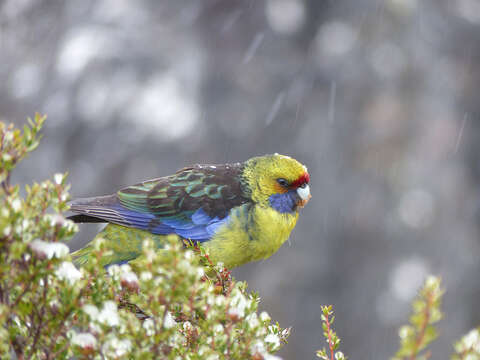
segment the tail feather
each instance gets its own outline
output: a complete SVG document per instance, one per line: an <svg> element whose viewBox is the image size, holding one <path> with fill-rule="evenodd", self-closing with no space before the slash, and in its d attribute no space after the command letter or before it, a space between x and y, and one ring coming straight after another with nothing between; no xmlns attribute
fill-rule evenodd
<svg viewBox="0 0 480 360"><path fill-rule="evenodd" d="M67 217L67 219L71 220L76 223L103 223L107 222L106 220L82 214L78 214L76 215L72 215Z"/></svg>
<svg viewBox="0 0 480 360"><path fill-rule="evenodd" d="M145 238L151 238L155 243L157 248L163 247L164 241L164 236L152 234L146 231L122 226L115 224L108 224L92 241L83 248L76 251L71 254L74 264L78 267L84 266L89 263L93 257L94 248L93 243L99 238L105 239L105 248L111 252L103 255L100 261L100 266L107 266L115 264L122 264L130 261L138 257L141 253L142 243Z"/></svg>
<svg viewBox="0 0 480 360"><path fill-rule="evenodd" d="M131 226L132 224L128 221L119 213L120 205L117 197L114 193L113 195L102 196L87 198L81 198L73 200L70 204L70 211L76 214L69 217L67 217L75 222L90 222L88 223L97 222L110 222L125 226Z"/></svg>

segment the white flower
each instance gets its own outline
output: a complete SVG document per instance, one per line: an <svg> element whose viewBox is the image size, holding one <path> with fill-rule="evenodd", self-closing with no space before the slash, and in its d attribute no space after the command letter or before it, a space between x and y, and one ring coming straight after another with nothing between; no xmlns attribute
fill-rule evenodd
<svg viewBox="0 0 480 360"><path fill-rule="evenodd" d="M196 353L203 358L206 358L204 357L206 353L210 353L212 351L210 347L202 344ZM215 360L218 360L218 356L217 354L217 359Z"/></svg>
<svg viewBox="0 0 480 360"><path fill-rule="evenodd" d="M190 260L192 259L194 255L193 251L189 250L186 250L184 253L184 255L185 259Z"/></svg>
<svg viewBox="0 0 480 360"><path fill-rule="evenodd" d="M61 215L59 214L49 214L47 215L50 221L50 225L53 227L59 225L57 226L62 226L65 222L66 219Z"/></svg>
<svg viewBox="0 0 480 360"><path fill-rule="evenodd" d="M142 244L142 248L147 249L145 248L149 248L149 249L153 247L153 243L151 239L146 239L144 240L143 240Z"/></svg>
<svg viewBox="0 0 480 360"><path fill-rule="evenodd" d="M261 321L264 322L270 321L271 319L270 315L265 311L262 311L259 316Z"/></svg>
<svg viewBox="0 0 480 360"><path fill-rule="evenodd" d="M172 315L167 311L165 317L164 324L163 324L165 329L166 328L168 329L173 327L176 326L177 323L176 322ZM185 325L184 326L185 328Z"/></svg>
<svg viewBox="0 0 480 360"><path fill-rule="evenodd" d="M127 339L121 340L115 337L111 339L110 339L106 342L105 343L102 348L103 352L107 355L107 357L117 358L121 357L125 355L130 351L131 347L131 341Z"/></svg>
<svg viewBox="0 0 480 360"><path fill-rule="evenodd" d="M265 360L283 360L279 357L274 355L269 354L266 349L264 343L260 341L256 341L251 347L251 352L255 354L255 353L259 353L263 358Z"/></svg>
<svg viewBox="0 0 480 360"><path fill-rule="evenodd" d="M224 332L224 328L223 325L216 323L218 324L215 324L213 328L213 332L216 334L219 334Z"/></svg>
<svg viewBox="0 0 480 360"><path fill-rule="evenodd" d="M193 268L191 262L185 259L181 259L177 264L178 269L179 269L187 273L191 273Z"/></svg>
<svg viewBox="0 0 480 360"><path fill-rule="evenodd" d="M24 219L23 218L22 225L23 230L26 230L30 225L30 221L28 219Z"/></svg>
<svg viewBox="0 0 480 360"><path fill-rule="evenodd" d="M413 331L411 327L406 325L401 327L400 328L398 334L401 339L406 339L412 332Z"/></svg>
<svg viewBox="0 0 480 360"><path fill-rule="evenodd" d="M258 352L258 353L262 354L262 355L266 353L266 351L264 343L261 341L255 341L251 346L251 352L254 353Z"/></svg>
<svg viewBox="0 0 480 360"><path fill-rule="evenodd" d="M154 278L154 283L155 287L159 287L165 280L164 277L160 276L158 276ZM161 272L159 271L158 271L156 272Z"/></svg>
<svg viewBox="0 0 480 360"><path fill-rule="evenodd" d="M219 359L219 355L217 354L212 354L208 356L205 360L217 360Z"/></svg>
<svg viewBox="0 0 480 360"><path fill-rule="evenodd" d="M78 229L78 227L73 221L66 219L64 224L65 228L69 231L74 231Z"/></svg>
<svg viewBox="0 0 480 360"><path fill-rule="evenodd" d="M234 295L232 297L230 303L230 307L228 311L229 314L238 316L242 318L245 316L245 309L250 305L248 300L246 298L240 291L236 291Z"/></svg>
<svg viewBox="0 0 480 360"><path fill-rule="evenodd" d="M478 329L473 329L466 335L462 338L462 344L464 347L464 349L473 349L480 352L480 333Z"/></svg>
<svg viewBox="0 0 480 360"><path fill-rule="evenodd" d="M54 299L50 301L48 305L50 306L50 308L54 309L59 307L60 305L60 304L57 299Z"/></svg>
<svg viewBox="0 0 480 360"><path fill-rule="evenodd" d="M120 265L122 266L117 265L113 265L108 267L108 271L109 275L113 277L116 280L120 280L122 286L127 287L131 289L138 289L139 283L138 277L135 273L131 271L131 267L127 264Z"/></svg>
<svg viewBox="0 0 480 360"><path fill-rule="evenodd" d="M214 266L216 267L214 267L217 272L222 273L222 272L224 269L224 264L223 262L219 262Z"/></svg>
<svg viewBox="0 0 480 360"><path fill-rule="evenodd" d="M254 312L247 316L245 320L246 320L251 328L255 328L259 326L260 322L259 324L258 318L256 313Z"/></svg>
<svg viewBox="0 0 480 360"><path fill-rule="evenodd" d="M5 142L9 142L13 140L14 138L13 132L11 131L7 131L4 136L4 140Z"/></svg>
<svg viewBox="0 0 480 360"><path fill-rule="evenodd" d="M167 342L168 345L174 347L184 346L186 343L186 339L182 334L178 332L174 332L173 335L170 336Z"/></svg>
<svg viewBox="0 0 480 360"><path fill-rule="evenodd" d="M69 249L67 245L62 243L56 242L46 242L39 239L35 239L29 245L32 250L38 255L42 257L46 257L51 260L53 257L60 258L65 256L69 253Z"/></svg>
<svg viewBox="0 0 480 360"><path fill-rule="evenodd" d="M151 272L147 271L143 271L140 275L140 279L143 281L148 281L152 279L152 277L153 277Z"/></svg>
<svg viewBox="0 0 480 360"><path fill-rule="evenodd" d="M22 203L21 205L21 200L17 198L15 198L12 202L11 204L12 208L15 212L19 212L21 209Z"/></svg>
<svg viewBox="0 0 480 360"><path fill-rule="evenodd" d="M257 328L255 332L256 336L261 336L261 337L265 336L268 332L266 328L262 326L261 326Z"/></svg>
<svg viewBox="0 0 480 360"><path fill-rule="evenodd" d="M270 333L270 334L267 335L264 340L267 343L271 343L275 348L279 348L280 346L280 339L278 336L278 335Z"/></svg>
<svg viewBox="0 0 480 360"><path fill-rule="evenodd" d="M93 241L94 250L99 251L97 250L102 250L106 243L106 240L102 237L96 237Z"/></svg>
<svg viewBox="0 0 480 360"><path fill-rule="evenodd" d="M87 304L83 306L82 309L91 319L96 319L98 316L99 312L98 308L94 305L90 304Z"/></svg>
<svg viewBox="0 0 480 360"><path fill-rule="evenodd" d="M116 326L120 324L120 319L118 315L117 306L115 302L111 301L105 301L101 311L94 305L90 304L87 304L82 307L82 310L87 314L88 314L91 319L110 326Z"/></svg>
<svg viewBox="0 0 480 360"><path fill-rule="evenodd" d="M11 226L6 226L3 231L4 236L9 236L11 232L12 228L11 230Z"/></svg>
<svg viewBox="0 0 480 360"><path fill-rule="evenodd" d="M143 327L145 331L147 336L152 336L155 332L155 328L153 320L149 318L147 318L144 322L143 320L142 327Z"/></svg>
<svg viewBox="0 0 480 360"><path fill-rule="evenodd" d="M199 266L196 270L197 276L198 278L202 278L205 274L204 269L200 267Z"/></svg>
<svg viewBox="0 0 480 360"><path fill-rule="evenodd" d="M120 321L117 310L117 306L115 302L111 301L105 301L102 309L98 315L98 316L97 320L101 323L111 326L115 326L119 325Z"/></svg>
<svg viewBox="0 0 480 360"><path fill-rule="evenodd" d="M338 360L344 360L345 358L344 354L340 351L339 351L335 353L335 359Z"/></svg>
<svg viewBox="0 0 480 360"><path fill-rule="evenodd" d="M108 266L107 271L110 276L114 278L117 278L121 272L120 267L119 265L115 264Z"/></svg>
<svg viewBox="0 0 480 360"><path fill-rule="evenodd" d="M130 284L138 284L138 278L136 274L132 272L124 272L126 273L122 273L120 276L121 281Z"/></svg>
<svg viewBox="0 0 480 360"><path fill-rule="evenodd" d="M90 333L74 333L71 342L76 345L83 348L95 348L97 342L95 337Z"/></svg>
<svg viewBox="0 0 480 360"><path fill-rule="evenodd" d="M68 281L71 285L72 285L80 279L82 278L82 274L71 262L65 261L60 264L55 272L56 275L59 279Z"/></svg>
<svg viewBox="0 0 480 360"><path fill-rule="evenodd" d="M224 295L219 295L215 297L214 296L212 300L214 300L215 304L215 305L219 306L223 306L225 303L226 299Z"/></svg>
<svg viewBox="0 0 480 360"><path fill-rule="evenodd" d="M54 176L54 182L59 185L62 183L63 178L63 174L59 173L56 173Z"/></svg>

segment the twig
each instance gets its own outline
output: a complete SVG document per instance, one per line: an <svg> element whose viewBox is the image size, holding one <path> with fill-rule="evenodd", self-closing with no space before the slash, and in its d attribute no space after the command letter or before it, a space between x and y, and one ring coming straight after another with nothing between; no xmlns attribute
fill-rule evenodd
<svg viewBox="0 0 480 360"><path fill-rule="evenodd" d="M11 194L10 187L10 180L11 174L12 173L8 172L6 177L4 181L1 182L2 187L7 196Z"/></svg>
<svg viewBox="0 0 480 360"><path fill-rule="evenodd" d="M334 360L334 345L332 340L330 324L330 321L328 316L326 316L325 319L325 323L327 327L328 341L328 343L330 351L331 360Z"/></svg>
<svg viewBox="0 0 480 360"><path fill-rule="evenodd" d="M40 306L41 311L39 313L37 312L38 319L38 323L34 337L34 340L31 349L31 355L33 356L35 352L35 349L39 340L41 331L43 327L43 318L45 314L46 298L47 293L48 279L46 275L43 280L44 280L43 292L42 296L43 298L43 302L42 306Z"/></svg>
<svg viewBox="0 0 480 360"><path fill-rule="evenodd" d="M418 350L422 342L425 335L425 332L430 320L430 309L433 305L433 299L432 297L433 295L430 291L427 295L427 303L425 307L425 316L421 326L420 331L416 339L416 340L412 354L409 359L410 360L415 360L417 356L418 352ZM425 356L428 358L428 354Z"/></svg>

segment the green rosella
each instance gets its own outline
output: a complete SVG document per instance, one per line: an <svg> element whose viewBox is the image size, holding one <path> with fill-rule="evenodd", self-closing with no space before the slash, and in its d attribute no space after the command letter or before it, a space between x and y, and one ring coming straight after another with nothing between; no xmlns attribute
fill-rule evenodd
<svg viewBox="0 0 480 360"><path fill-rule="evenodd" d="M113 255L103 259L103 265L118 264L133 260L140 255L143 239L150 237L160 249L167 234L175 234L182 238L201 243L214 263L221 262L229 268L269 257L287 240L298 219L298 210L310 200L309 175L306 167L291 157L275 154L252 158L242 163L215 165L197 165L179 170L173 175L146 181L123 189L112 195L73 200L70 210L75 213L71 218L76 222L105 222L109 223L97 236L105 239ZM73 254L76 264L81 265L87 263L92 249L91 244Z"/></svg>

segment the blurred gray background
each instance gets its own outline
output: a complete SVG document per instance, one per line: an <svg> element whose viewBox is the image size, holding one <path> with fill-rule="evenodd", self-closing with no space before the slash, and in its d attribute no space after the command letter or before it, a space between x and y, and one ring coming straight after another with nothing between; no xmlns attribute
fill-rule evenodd
<svg viewBox="0 0 480 360"><path fill-rule="evenodd" d="M433 347L433 358L448 358L453 340L480 323L479 237L480 127L480 0L271 0L267 1L91 0L4 0L0 2L0 120L21 124L36 111L48 114L43 143L16 171L14 180L23 184L51 177L54 172L68 171L74 197L108 194L124 186L170 173L192 163L219 163L241 161L255 155L276 152L291 155L309 166L313 199L303 211L289 243L268 260L234 270L235 277L246 280L262 296L261 306L283 325L294 327L289 343L279 354L286 359L313 359L315 350L322 347L319 304L334 304L337 315L336 328L343 340L341 348L352 359L387 359L398 348L397 327L408 319L409 304L427 274L440 274L447 289L440 338ZM74 249L91 239L98 227L85 225L71 244Z"/></svg>

